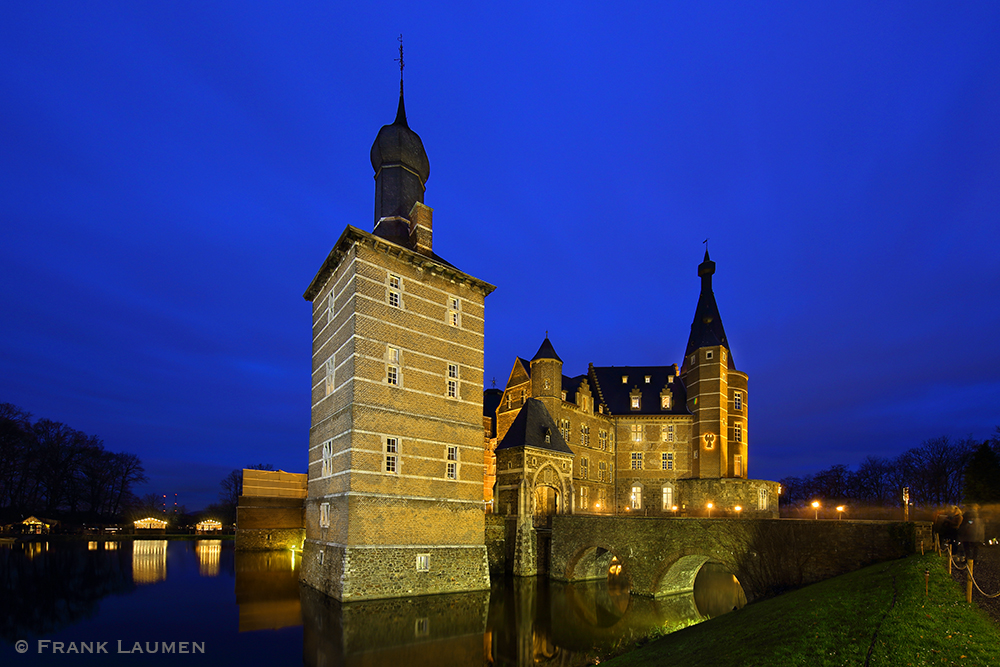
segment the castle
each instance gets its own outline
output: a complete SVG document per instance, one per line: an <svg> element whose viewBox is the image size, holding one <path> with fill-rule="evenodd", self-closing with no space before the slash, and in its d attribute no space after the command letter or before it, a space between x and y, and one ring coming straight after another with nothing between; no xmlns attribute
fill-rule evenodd
<svg viewBox="0 0 1000 667"><path fill-rule="evenodd" d="M508 533L529 562L546 516L558 513L690 514L709 497L728 509L741 502L748 512L777 514L772 483L747 481L747 376L735 367L711 287L714 264L707 256L699 268L703 287L682 366L590 367L586 374L571 378L562 375L562 362L547 337L532 360L517 359L504 392L486 391L486 406L497 405L495 415L483 416L484 299L495 287L464 272L433 252L432 210L422 202L430 165L420 138L407 124L401 83L396 119L380 129L370 152L375 178L374 231L347 226L303 295L313 306L312 404L301 581L342 601L489 589L490 582L484 536L486 511L510 517ZM532 566L521 565L514 572L533 573Z"/></svg>

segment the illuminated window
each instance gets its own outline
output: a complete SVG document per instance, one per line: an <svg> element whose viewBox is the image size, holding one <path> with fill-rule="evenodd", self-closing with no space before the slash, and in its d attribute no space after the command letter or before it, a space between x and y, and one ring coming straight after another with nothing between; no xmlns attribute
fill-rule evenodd
<svg viewBox="0 0 1000 667"><path fill-rule="evenodd" d="M627 375L623 375L621 378L623 384L627 384L628 380L628 376Z"/></svg>
<svg viewBox="0 0 1000 667"><path fill-rule="evenodd" d="M758 491L758 510L767 510L769 503L769 493L767 487L760 487Z"/></svg>
<svg viewBox="0 0 1000 667"><path fill-rule="evenodd" d="M643 426L640 424L632 424L631 427L631 434L633 442L642 442L643 438Z"/></svg>
<svg viewBox="0 0 1000 667"><path fill-rule="evenodd" d="M734 475L738 477L742 477L743 473L742 456L740 455L734 455Z"/></svg>
<svg viewBox="0 0 1000 667"><path fill-rule="evenodd" d="M635 470L641 470L643 466L643 452L631 452L631 468Z"/></svg>
<svg viewBox="0 0 1000 667"><path fill-rule="evenodd" d="M401 299L400 295L401 291L401 280L399 276L391 274L389 274L388 304L393 307L397 308L401 307Z"/></svg>
<svg viewBox="0 0 1000 667"><path fill-rule="evenodd" d="M589 447L590 442L589 439L589 425L581 425L581 445Z"/></svg>
<svg viewBox="0 0 1000 667"><path fill-rule="evenodd" d="M734 423L734 440L738 443L742 443L742 424L738 421Z"/></svg>
<svg viewBox="0 0 1000 667"><path fill-rule="evenodd" d="M332 474L332 440L328 440L322 444L322 468L321 475L323 478Z"/></svg>
<svg viewBox="0 0 1000 667"><path fill-rule="evenodd" d="M599 433L599 445L601 450L607 450L608 442L608 435L606 430L600 430Z"/></svg>
<svg viewBox="0 0 1000 667"><path fill-rule="evenodd" d="M674 429L674 425L670 424L661 425L661 437L662 441L669 442L673 442L675 433Z"/></svg>
<svg viewBox="0 0 1000 667"><path fill-rule="evenodd" d="M635 395L631 397L631 409L640 409L640 396Z"/></svg>
<svg viewBox="0 0 1000 667"><path fill-rule="evenodd" d="M449 309L447 318L450 325L456 327L460 326L460 302L458 298L450 297L448 300Z"/></svg>
<svg viewBox="0 0 1000 667"><path fill-rule="evenodd" d="M642 485L635 485L631 487L630 504L631 509L637 510L642 508Z"/></svg>
<svg viewBox="0 0 1000 667"><path fill-rule="evenodd" d="M598 481L606 481L607 475L607 464L604 462L599 462L599 468Z"/></svg>
<svg viewBox="0 0 1000 667"><path fill-rule="evenodd" d="M548 378L544 379L543 384L544 389L549 389L551 384L549 379Z"/></svg>
<svg viewBox="0 0 1000 667"><path fill-rule="evenodd" d="M661 396L661 409L671 409L671 397L668 393Z"/></svg>
<svg viewBox="0 0 1000 667"><path fill-rule="evenodd" d="M647 385L648 384L651 382L651 376L647 375L644 377L644 381Z"/></svg>
<svg viewBox="0 0 1000 667"><path fill-rule="evenodd" d="M665 452L661 454L661 460L663 470L673 470L674 464L674 456L672 452Z"/></svg>
<svg viewBox="0 0 1000 667"><path fill-rule="evenodd" d="M562 391L561 394L561 400L566 401L567 399L567 393L566 391Z"/></svg>
<svg viewBox="0 0 1000 667"><path fill-rule="evenodd" d="M580 492L580 509L584 510L588 510L589 500L589 488L585 487L581 487Z"/></svg>
<svg viewBox="0 0 1000 667"><path fill-rule="evenodd" d="M736 391L738 392L734 392L734 410L742 410L743 400L743 396L742 392Z"/></svg>
<svg viewBox="0 0 1000 667"><path fill-rule="evenodd" d="M385 472L392 473L398 473L398 464L399 446L398 439L394 437L386 438L385 451Z"/></svg>
<svg viewBox="0 0 1000 667"><path fill-rule="evenodd" d="M561 434L566 442L570 442L570 432L571 426L569 420L560 420L560 425L559 429Z"/></svg>
<svg viewBox="0 0 1000 667"><path fill-rule="evenodd" d="M581 470L581 479L588 479L589 475L589 460L585 457L580 460Z"/></svg>
<svg viewBox="0 0 1000 667"><path fill-rule="evenodd" d="M673 506L673 486L667 485L662 488L662 509L665 511L671 511Z"/></svg>
<svg viewBox="0 0 1000 667"><path fill-rule="evenodd" d="M320 504L320 526L325 528L330 526L330 504L327 502L325 502Z"/></svg>

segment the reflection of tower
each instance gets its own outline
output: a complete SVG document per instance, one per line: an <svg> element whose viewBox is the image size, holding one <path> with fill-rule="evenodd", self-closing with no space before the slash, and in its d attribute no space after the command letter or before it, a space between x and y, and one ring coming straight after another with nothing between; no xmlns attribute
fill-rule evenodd
<svg viewBox="0 0 1000 667"><path fill-rule="evenodd" d="M145 584L158 582L166 579L166 556L167 540L134 540L133 545L133 581L138 584Z"/></svg>
<svg viewBox="0 0 1000 667"><path fill-rule="evenodd" d="M348 225L303 296L312 303L313 358L312 407L302 581L342 601L489 589L484 532L482 407L484 300L494 287L459 270L432 252L432 210L422 203L430 165L419 136L408 127L401 89L395 122L381 128L370 151L376 186L375 227L371 233Z"/></svg>

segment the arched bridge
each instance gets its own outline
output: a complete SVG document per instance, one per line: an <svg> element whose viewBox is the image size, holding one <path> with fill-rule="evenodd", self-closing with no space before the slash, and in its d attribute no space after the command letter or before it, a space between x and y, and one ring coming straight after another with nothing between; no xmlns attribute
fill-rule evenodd
<svg viewBox="0 0 1000 667"><path fill-rule="evenodd" d="M903 556L931 543L929 522L844 521L815 521L788 519L727 519L622 517L559 515L553 517L548 576L561 581L580 581L606 578L614 557L621 568L621 574L628 577L633 595L660 597L692 591L696 575L706 562L719 562L737 576L750 599L781 589L810 583L858 569L866 565Z"/></svg>

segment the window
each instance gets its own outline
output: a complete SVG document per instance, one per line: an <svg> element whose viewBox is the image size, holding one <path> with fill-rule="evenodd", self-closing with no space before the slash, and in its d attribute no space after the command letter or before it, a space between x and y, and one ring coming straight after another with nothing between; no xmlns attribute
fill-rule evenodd
<svg viewBox="0 0 1000 667"><path fill-rule="evenodd" d="M662 509L665 511L671 511L673 507L673 487L668 485L663 487L662 488Z"/></svg>
<svg viewBox="0 0 1000 667"><path fill-rule="evenodd" d="M737 421L734 424L734 440L738 443L742 443L742 426L741 422Z"/></svg>
<svg viewBox="0 0 1000 667"><path fill-rule="evenodd" d="M742 477L743 473L742 456L740 455L734 455L734 475L738 477Z"/></svg>
<svg viewBox="0 0 1000 667"><path fill-rule="evenodd" d="M506 396L506 400L508 411L512 406L512 395L510 391L508 391Z"/></svg>
<svg viewBox="0 0 1000 667"><path fill-rule="evenodd" d="M581 425L581 444L589 447L590 443L589 438L589 425Z"/></svg>
<svg viewBox="0 0 1000 667"><path fill-rule="evenodd" d="M457 479L457 464L454 462L448 462L447 465L446 475L448 479Z"/></svg>
<svg viewBox="0 0 1000 667"><path fill-rule="evenodd" d="M458 385L459 369L457 364L452 364L448 363L447 396L450 398L458 398Z"/></svg>
<svg viewBox="0 0 1000 667"><path fill-rule="evenodd" d="M671 397L669 394L661 395L661 409L671 409Z"/></svg>
<svg viewBox="0 0 1000 667"><path fill-rule="evenodd" d="M675 442L675 428L673 424L667 425L667 429L666 440L669 442Z"/></svg>
<svg viewBox="0 0 1000 667"><path fill-rule="evenodd" d="M399 385L399 377L400 349L391 346L387 348L387 355L388 361L387 365L386 380L389 385Z"/></svg>
<svg viewBox="0 0 1000 667"><path fill-rule="evenodd" d="M335 365L335 361L332 355L325 363L325 395L328 396L334 391L335 385L334 381Z"/></svg>
<svg viewBox="0 0 1000 667"><path fill-rule="evenodd" d="M450 445L447 448L447 454L446 477L449 479L457 479L458 446Z"/></svg>
<svg viewBox="0 0 1000 667"><path fill-rule="evenodd" d="M643 466L643 452L631 452L631 469L636 470L641 470Z"/></svg>
<svg viewBox="0 0 1000 667"><path fill-rule="evenodd" d="M599 466L598 481L606 481L607 473L607 464L604 462L599 462Z"/></svg>
<svg viewBox="0 0 1000 667"><path fill-rule="evenodd" d="M401 307L401 299L400 295L401 291L401 280L399 276L391 274L389 274L388 304L392 307L399 308Z"/></svg>
<svg viewBox="0 0 1000 667"><path fill-rule="evenodd" d="M570 420L560 420L560 428L559 426L560 433L563 437L564 440L568 443L570 440Z"/></svg>
<svg viewBox="0 0 1000 667"><path fill-rule="evenodd" d="M456 327L460 326L460 302L458 298L453 297L449 297L448 302L448 309L447 320L450 325Z"/></svg>
<svg viewBox="0 0 1000 667"><path fill-rule="evenodd" d="M606 506L606 492L603 488L598 490L598 500L596 509L600 509Z"/></svg>
<svg viewBox="0 0 1000 667"><path fill-rule="evenodd" d="M581 478L584 479L588 479L589 475L589 459L585 457L580 460Z"/></svg>
<svg viewBox="0 0 1000 667"><path fill-rule="evenodd" d="M644 381L647 385L648 384L651 382L651 376L647 375L644 377Z"/></svg>
<svg viewBox="0 0 1000 667"><path fill-rule="evenodd" d="M734 392L734 410L742 410L743 400L743 396L742 392L736 391L738 392Z"/></svg>
<svg viewBox="0 0 1000 667"><path fill-rule="evenodd" d="M635 485L631 487L630 504L631 509L637 510L642 508L642 485Z"/></svg>
<svg viewBox="0 0 1000 667"><path fill-rule="evenodd" d="M562 391L561 394L561 400L566 401L567 399L567 393L566 391Z"/></svg>
<svg viewBox="0 0 1000 667"><path fill-rule="evenodd" d="M548 389L550 388L550 381L547 377L543 382L543 388L547 390Z"/></svg>
<svg viewBox="0 0 1000 667"><path fill-rule="evenodd" d="M447 449L447 459L451 461L458 461L458 447L453 445L449 445Z"/></svg>
<svg viewBox="0 0 1000 667"><path fill-rule="evenodd" d="M584 510L588 510L589 500L589 488L585 487L581 487L580 492L580 509Z"/></svg>
<svg viewBox="0 0 1000 667"><path fill-rule="evenodd" d="M599 446L601 450L607 450L608 442L608 435L606 430L600 430L599 433Z"/></svg>
<svg viewBox="0 0 1000 667"><path fill-rule="evenodd" d="M758 509L763 511L768 509L769 501L769 493L767 487L761 487L758 491Z"/></svg>
<svg viewBox="0 0 1000 667"><path fill-rule="evenodd" d="M706 360L711 360L715 357L713 351L709 350L708 352L707 350L705 356Z"/></svg>
<svg viewBox="0 0 1000 667"><path fill-rule="evenodd" d="M640 409L640 396L634 394L631 398L631 408L635 410Z"/></svg>
<svg viewBox="0 0 1000 667"><path fill-rule="evenodd" d="M326 318L328 324L332 322L334 317L335 311L334 295L332 291L327 297L327 301Z"/></svg>
<svg viewBox="0 0 1000 667"><path fill-rule="evenodd" d="M623 375L621 378L623 384L627 384L628 380L628 376L627 375Z"/></svg>
<svg viewBox="0 0 1000 667"><path fill-rule="evenodd" d="M643 426L640 424L633 424L631 427L631 436L633 442L642 442L643 438Z"/></svg>
<svg viewBox="0 0 1000 667"><path fill-rule="evenodd" d="M332 440L328 440L322 444L322 456L321 477L326 477L332 474Z"/></svg>
<svg viewBox="0 0 1000 667"><path fill-rule="evenodd" d="M325 502L320 504L320 526L325 528L330 526L330 504L327 502Z"/></svg>
<svg viewBox="0 0 1000 667"><path fill-rule="evenodd" d="M665 452L661 454L661 460L663 470L673 470L674 464L674 456L672 452Z"/></svg>
<svg viewBox="0 0 1000 667"><path fill-rule="evenodd" d="M398 464L399 446L398 439L394 437L387 437L385 444L385 472L394 474L398 472Z"/></svg>
<svg viewBox="0 0 1000 667"><path fill-rule="evenodd" d="M416 554L416 571L421 572L429 572L430 554L428 553L426 554Z"/></svg>

